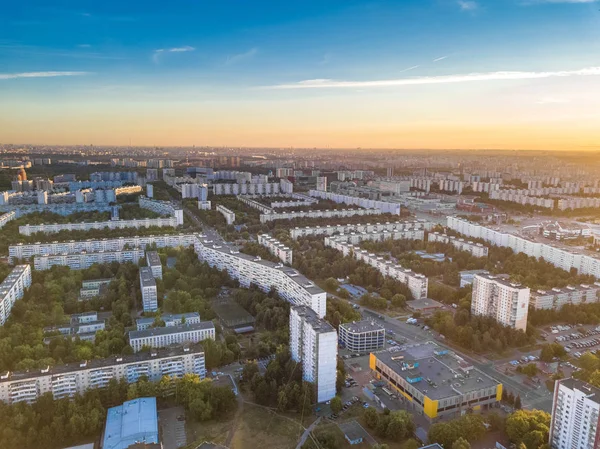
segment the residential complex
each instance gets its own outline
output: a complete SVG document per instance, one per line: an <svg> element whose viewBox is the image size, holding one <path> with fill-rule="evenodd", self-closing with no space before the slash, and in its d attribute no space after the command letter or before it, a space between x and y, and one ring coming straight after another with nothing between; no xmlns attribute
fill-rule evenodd
<svg viewBox="0 0 600 449"><path fill-rule="evenodd" d="M268 249L270 253L274 255L280 259L284 264L292 265L293 255L293 250L283 244L273 237L267 234L259 234L258 237L258 243Z"/></svg>
<svg viewBox="0 0 600 449"><path fill-rule="evenodd" d="M597 448L599 446L598 439L600 435L598 431L600 424L600 389L577 379L570 379L555 381L552 413L549 436L549 444L552 449Z"/></svg>
<svg viewBox="0 0 600 449"><path fill-rule="evenodd" d="M183 210L169 201L162 201L156 200L141 196L138 201L139 207L147 209L162 215L166 215L176 219L176 226L183 225Z"/></svg>
<svg viewBox="0 0 600 449"><path fill-rule="evenodd" d="M99 296L107 287L113 280L113 278L109 278L107 279L98 279L92 280L82 281L82 286L80 290L79 299L84 300L95 297Z"/></svg>
<svg viewBox="0 0 600 449"><path fill-rule="evenodd" d="M582 284L578 286L569 286L562 288L553 288L547 291L539 290L531 293L531 298L530 302L535 309L558 309L567 304L576 305L584 303L594 303L599 301L600 283L597 282L591 285Z"/></svg>
<svg viewBox="0 0 600 449"><path fill-rule="evenodd" d="M339 341L341 345L351 352L363 354L379 350L383 348L385 344L385 328L379 324L369 320L339 324Z"/></svg>
<svg viewBox="0 0 600 449"><path fill-rule="evenodd" d="M125 402L121 405L109 408L107 414L103 437L102 449L125 449L137 447L143 448L148 447L162 447L159 440L159 436L158 419L156 401L156 397L143 397Z"/></svg>
<svg viewBox="0 0 600 449"><path fill-rule="evenodd" d="M34 257L34 270L47 270L55 266L66 266L75 270L86 269L95 264L106 264L114 262L124 263L129 262L138 264L140 259L144 259L144 250L136 248L129 250L115 251L87 252L63 254L57 255L39 255Z"/></svg>
<svg viewBox="0 0 600 449"><path fill-rule="evenodd" d="M260 219L261 223L266 223L270 221L281 220L291 220L299 218L332 218L370 215L379 215L384 213L377 209L332 209L330 210L299 211L277 212L264 213L260 215Z"/></svg>
<svg viewBox="0 0 600 449"><path fill-rule="evenodd" d="M523 253L529 256L537 258L542 258L553 265L566 271L570 271L573 267L577 270L579 274L588 274L600 279L600 260L594 256L580 253L575 250L569 250L556 247L551 245L530 240L512 234L504 233L455 217L449 216L447 219L447 225L450 229L472 238L479 238L498 246L511 248L515 253Z"/></svg>
<svg viewBox="0 0 600 449"><path fill-rule="evenodd" d="M424 221L399 221L392 222L369 224L371 223L363 224L329 225L324 226L306 227L297 227L289 230L290 236L294 239L301 237L317 235L324 235L329 236L337 234L343 234L371 232L396 231L412 231L416 233L415 235L421 235L420 239L424 239L424 230L429 230L433 227L432 223ZM421 234L417 233L421 230Z"/></svg>
<svg viewBox="0 0 600 449"><path fill-rule="evenodd" d="M55 399L70 397L83 393L89 389L106 387L111 379L119 380L124 379L129 383L135 383L140 377L145 376L151 381L156 382L166 375L179 378L186 374L196 374L204 379L206 373L204 352L201 346L197 345L192 347L182 347L114 357L103 359L95 359L79 363L49 367L39 370L32 370L24 372L6 372L0 376L0 401L10 404L20 402L34 403L42 394L51 393Z"/></svg>
<svg viewBox="0 0 600 449"><path fill-rule="evenodd" d="M0 228L4 227L7 223L17 218L17 215L15 211L11 211L0 215Z"/></svg>
<svg viewBox="0 0 600 449"><path fill-rule="evenodd" d="M276 194L280 192L280 183L237 183L233 184L229 183L217 183L213 185L213 195L253 195Z"/></svg>
<svg viewBox="0 0 600 449"><path fill-rule="evenodd" d="M344 256L350 256L367 264L377 269L383 276L392 278L406 285L414 299L426 298L428 289L428 278L421 274L418 274L409 269L403 267L390 260L386 260L383 256L378 256L351 244L346 242L345 236L337 237L339 236L325 237L325 245L341 251Z"/></svg>
<svg viewBox="0 0 600 449"><path fill-rule="evenodd" d="M281 264L277 264L239 252L238 248L223 242L201 241L199 238L194 247L199 259L208 263L209 265L228 272L231 277L238 280L243 287L249 287L252 283L267 293L271 288L275 288L281 297L294 305L305 305L311 308L322 318L326 312L326 292L295 270Z"/></svg>
<svg viewBox="0 0 600 449"><path fill-rule="evenodd" d="M155 348L164 348L172 345L191 344L195 344L207 339L215 339L215 328L212 321L205 321L197 323L188 323L165 327L150 328L143 330L129 331L129 343L135 353L146 347Z"/></svg>
<svg viewBox="0 0 600 449"><path fill-rule="evenodd" d="M309 194L311 197L315 197L323 199L331 200L337 203L342 203L350 205L355 205L366 209L374 208L384 213L390 213L394 215L400 215L401 208L400 204L383 201L372 200L370 199L340 194L318 190L310 190Z"/></svg>
<svg viewBox="0 0 600 449"><path fill-rule="evenodd" d="M471 311L473 315L484 316L491 317L503 325L525 331L527 326L527 319L530 294L530 289L511 282L499 276L489 275L474 275L474 277L471 306Z"/></svg>
<svg viewBox="0 0 600 449"><path fill-rule="evenodd" d="M46 224L32 225L28 224L19 226L19 233L26 236L30 236L37 233L46 233L44 234L57 233L63 231L78 231L101 230L108 229L108 230L132 228L169 227L178 227L178 221L174 216L167 218L151 218L127 220L120 220L97 222L80 222L76 223Z"/></svg>
<svg viewBox="0 0 600 449"><path fill-rule="evenodd" d="M78 241L74 240L59 242L24 244L21 243L9 246L9 262L14 263L15 259L28 259L33 256L38 255L56 255L87 252L120 251L127 247L139 248L143 249L148 245L155 245L159 248L168 247L188 247L194 244L200 234L174 234L169 235L122 237L111 239L90 239Z"/></svg>
<svg viewBox="0 0 600 449"><path fill-rule="evenodd" d="M465 241L464 239L446 235L447 234L441 234L438 232L428 233L428 242L438 242L450 244L459 250L464 251L469 253L475 257L488 257L488 248L480 243L475 243L471 241Z"/></svg>
<svg viewBox="0 0 600 449"><path fill-rule="evenodd" d="M232 225L235 221L235 213L229 209L224 206L220 205L216 205L216 211L221 213L225 219L227 225Z"/></svg>
<svg viewBox="0 0 600 449"><path fill-rule="evenodd" d="M158 279L162 279L162 264L158 252L154 251L147 251L146 254L146 258L147 266L151 269L153 277Z"/></svg>
<svg viewBox="0 0 600 449"><path fill-rule="evenodd" d="M23 297L26 288L30 287L32 282L30 265L17 265L3 281L0 285L0 326L4 325L10 314L13 306L15 302Z"/></svg>
<svg viewBox="0 0 600 449"><path fill-rule="evenodd" d="M141 267L139 270L140 287L142 295L143 312L155 312L158 308L158 304L157 287L151 268L147 267Z"/></svg>
<svg viewBox="0 0 600 449"><path fill-rule="evenodd" d="M44 328L44 333L57 333L62 336L69 336L73 339L78 338L81 340L92 341L94 340L97 332L106 328L106 321L98 319L98 313L94 311L95 312L89 312L71 315L69 323L62 325ZM51 338L45 340L46 344L50 342Z"/></svg>
<svg viewBox="0 0 600 449"><path fill-rule="evenodd" d="M200 323L200 317L199 313L195 312L189 312L191 313L173 314L164 314L159 317L165 323L165 327L169 327L178 326L184 324L195 324ZM139 331L148 329L152 327L155 321L155 317L144 317L136 319L136 329Z"/></svg>
<svg viewBox="0 0 600 449"><path fill-rule="evenodd" d="M371 354L369 366L378 378L387 381L391 388L403 396L413 410L423 415L430 421L440 418L450 419L461 416L469 412L475 412L490 408L502 399L502 384L475 368L465 360L448 351L429 342L424 344L410 346L403 350L392 352L386 350Z"/></svg>
<svg viewBox="0 0 600 449"><path fill-rule="evenodd" d="M304 306L295 306L290 309L290 350L292 359L298 362L302 362L304 380L314 383L317 391L317 402L324 402L333 398L336 394L337 358L337 333L331 325L317 315L311 308Z"/></svg>

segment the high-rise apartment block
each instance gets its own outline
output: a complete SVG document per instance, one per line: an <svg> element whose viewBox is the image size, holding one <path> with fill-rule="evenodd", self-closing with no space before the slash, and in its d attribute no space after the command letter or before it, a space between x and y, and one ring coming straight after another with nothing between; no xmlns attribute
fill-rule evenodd
<svg viewBox="0 0 600 449"><path fill-rule="evenodd" d="M31 275L31 269L30 265L17 265L12 271L4 280L0 285L0 326L4 325L10 314L13 306L15 302L23 297L26 288L30 287L32 282Z"/></svg>
<svg viewBox="0 0 600 449"><path fill-rule="evenodd" d="M142 298L143 308L144 312L155 312L158 308L157 287L151 268L147 267L141 267L139 271L140 282L140 286L142 294Z"/></svg>

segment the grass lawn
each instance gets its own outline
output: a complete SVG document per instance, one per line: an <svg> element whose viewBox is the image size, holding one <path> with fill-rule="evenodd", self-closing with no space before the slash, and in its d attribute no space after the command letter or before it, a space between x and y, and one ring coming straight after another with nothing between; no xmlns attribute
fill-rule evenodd
<svg viewBox="0 0 600 449"><path fill-rule="evenodd" d="M282 449L295 448L298 441L304 430L300 425L288 419L281 417L266 409L246 403L230 446L231 449L243 449L247 448L266 449Z"/></svg>
<svg viewBox="0 0 600 449"><path fill-rule="evenodd" d="M233 416L230 420L224 421L217 421L197 422L190 420L186 420L186 429L187 441L192 443L188 444L187 448L194 449L204 441L212 442L220 444L224 443L233 424Z"/></svg>

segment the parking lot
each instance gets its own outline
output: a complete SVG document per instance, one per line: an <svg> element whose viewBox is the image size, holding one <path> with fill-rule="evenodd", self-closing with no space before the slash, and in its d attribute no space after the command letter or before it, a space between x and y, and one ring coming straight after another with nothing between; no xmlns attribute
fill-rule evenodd
<svg viewBox="0 0 600 449"><path fill-rule="evenodd" d="M163 442L164 449L177 449L186 445L187 444L185 428L185 411L183 407L175 407L158 411L158 420Z"/></svg>
<svg viewBox="0 0 600 449"><path fill-rule="evenodd" d="M543 336L548 341L558 343L564 347L566 352L576 358L578 358L587 351L596 354L600 349L600 326L584 325L580 326L560 325L544 328L544 332Z"/></svg>

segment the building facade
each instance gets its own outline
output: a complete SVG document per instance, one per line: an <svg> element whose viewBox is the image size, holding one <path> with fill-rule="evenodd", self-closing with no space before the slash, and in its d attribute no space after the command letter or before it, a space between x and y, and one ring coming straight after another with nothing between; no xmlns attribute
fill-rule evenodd
<svg viewBox="0 0 600 449"><path fill-rule="evenodd" d="M576 286L568 286L564 288L553 288L547 291L541 290L537 290L531 294L531 303L535 309L559 309L563 306L568 304L575 305L586 303L595 303L599 301L600 283L597 282L591 285L583 284Z"/></svg>
<svg viewBox="0 0 600 449"><path fill-rule="evenodd" d="M340 344L351 352L363 354L379 350L383 348L385 344L385 328L379 324L368 320L340 324L338 329L339 333L339 340Z"/></svg>
<svg viewBox="0 0 600 449"><path fill-rule="evenodd" d="M283 244L273 237L267 234L262 234L258 236L258 243L268 249L270 253L274 255L280 259L284 264L292 265L293 257L293 250Z"/></svg>
<svg viewBox="0 0 600 449"><path fill-rule="evenodd" d="M439 242L443 243L450 244L459 250L467 252L473 255L471 256L484 258L488 256L489 249L485 246L480 243L475 243L471 241L465 241L464 239L446 235L438 232L428 233L428 242Z"/></svg>
<svg viewBox="0 0 600 449"><path fill-rule="evenodd" d="M142 297L143 308L144 312L155 312L158 308L157 286L152 271L149 267L141 267L139 271L140 285Z"/></svg>
<svg viewBox="0 0 600 449"><path fill-rule="evenodd" d="M206 321L193 324L180 324L175 326L151 328L143 330L129 331L129 343L134 352L139 352L143 347L158 348L164 348L172 345L191 344L195 344L207 339L215 340L215 328L212 321Z"/></svg>
<svg viewBox="0 0 600 449"><path fill-rule="evenodd" d="M162 279L162 264L158 252L154 251L147 251L146 254L146 258L147 266L151 269L153 277L158 279Z"/></svg>
<svg viewBox="0 0 600 449"><path fill-rule="evenodd" d="M191 313L173 314L165 314L161 315L160 319L164 322L166 327L170 327L177 326L184 324L196 324L200 323L200 314L196 312L189 312ZM155 321L155 318L151 317L144 317L136 319L136 328L138 331L145 330L151 328Z"/></svg>
<svg viewBox="0 0 600 449"><path fill-rule="evenodd" d="M30 265L17 265L3 281L0 285L0 326L3 326L10 315L13 306L15 302L23 297L26 289L30 287L32 282Z"/></svg>
<svg viewBox="0 0 600 449"><path fill-rule="evenodd" d="M216 210L222 214L226 221L227 225L232 225L235 221L235 213L226 207L219 204L219 205L216 206Z"/></svg>
<svg viewBox="0 0 600 449"><path fill-rule="evenodd" d="M130 249L132 250L112 251L90 252L73 253L56 255L38 255L34 256L34 269L39 271L51 269L54 266L67 266L71 269L75 270L86 269L95 264L106 264L114 262L124 263L129 262L138 264L140 259L144 259L144 251L141 249Z"/></svg>

